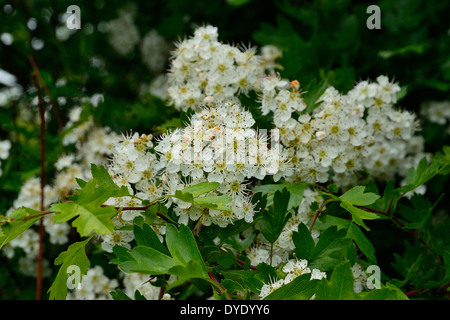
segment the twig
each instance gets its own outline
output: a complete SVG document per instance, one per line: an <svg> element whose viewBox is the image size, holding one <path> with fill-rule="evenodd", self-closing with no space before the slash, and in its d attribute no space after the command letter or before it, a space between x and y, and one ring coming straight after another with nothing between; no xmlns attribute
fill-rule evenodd
<svg viewBox="0 0 450 320"><path fill-rule="evenodd" d="M404 293L407 297L411 297L412 296L417 295L425 291L426 290L428 289L424 287L423 288L411 290L412 291L408 291Z"/></svg>
<svg viewBox="0 0 450 320"><path fill-rule="evenodd" d="M132 210L143 211L147 210L150 206L154 205L156 203L152 203L152 204L144 206L130 206L126 207L114 206L113 208L119 211L120 210ZM112 207L109 205L101 205L101 207Z"/></svg>
<svg viewBox="0 0 450 320"><path fill-rule="evenodd" d="M324 200L317 211L316 212L314 216L310 226L309 228L309 232L311 233L314 225L320 213L324 213L323 212L322 210L325 205L333 199L331 198L327 198L329 199Z"/></svg>
<svg viewBox="0 0 450 320"><path fill-rule="evenodd" d="M225 290L224 289L222 286L214 276L210 270L208 273L208 275L213 282L216 286L216 288L218 291L221 296ZM229 300L230 300L227 294L226 295L226 299Z"/></svg>
<svg viewBox="0 0 450 320"><path fill-rule="evenodd" d="M363 206L355 206L358 208L369 212L376 213L384 215L389 216L389 211L384 211L371 208Z"/></svg>
<svg viewBox="0 0 450 320"><path fill-rule="evenodd" d="M242 260L237 257L235 257L237 262L241 265L244 266L247 264ZM249 267L250 269L254 270L258 270L256 266L250 264ZM224 253L228 254L228 251L224 250L223 248L219 247L219 250L223 252Z"/></svg>
<svg viewBox="0 0 450 320"><path fill-rule="evenodd" d="M41 212L28 216L23 219L23 221L26 221L36 217L47 215L47 214L54 213L53 211L44 211L42 212ZM18 219L11 218L7 218L6 222L7 221L10 222L15 221Z"/></svg>
<svg viewBox="0 0 450 320"><path fill-rule="evenodd" d="M331 192L319 184L317 183L315 183L314 186L319 188L320 189L324 192L326 193L330 193Z"/></svg>
<svg viewBox="0 0 450 320"><path fill-rule="evenodd" d="M116 210L118 211L127 210L132 210L143 211L147 210L150 206L152 206L156 204L156 202L154 202L150 204L145 206L134 206L124 207L105 205L101 205L101 207L112 207ZM163 214L159 212L157 212L156 215L165 221L173 224L174 222L169 219Z"/></svg>
<svg viewBox="0 0 450 320"><path fill-rule="evenodd" d="M366 211L384 215L390 218L401 228L402 228L409 233L415 237L423 244L426 246L431 248L429 244L418 234L412 230L407 228L405 228L405 224L399 219L398 218L393 216L391 217L390 213L392 204L393 201L391 200L387 211L378 210L363 206L357 206L357 207Z"/></svg>
<svg viewBox="0 0 450 320"><path fill-rule="evenodd" d="M52 110L58 123L59 128L62 132L64 129L64 125L63 123L57 107L50 94L50 92L42 76L32 55L28 55L28 58L31 65L33 69L35 75L38 77L45 92L50 101L51 107L52 105ZM36 86L36 82L35 80L35 84Z"/></svg>
<svg viewBox="0 0 450 320"><path fill-rule="evenodd" d="M40 119L40 164L41 168L40 185L40 207L41 211L44 211L45 195L45 128L45 113L44 104L40 88L37 79L36 70L32 75L34 83L37 90ZM39 250L37 260L37 268L36 291L36 300L41 300L42 282L42 270L43 250L44 230L43 221L41 218L39 226Z"/></svg>
<svg viewBox="0 0 450 320"><path fill-rule="evenodd" d="M162 300L162 297L163 299L165 292L166 288L164 285L160 287L159 295L158 296L158 300Z"/></svg>

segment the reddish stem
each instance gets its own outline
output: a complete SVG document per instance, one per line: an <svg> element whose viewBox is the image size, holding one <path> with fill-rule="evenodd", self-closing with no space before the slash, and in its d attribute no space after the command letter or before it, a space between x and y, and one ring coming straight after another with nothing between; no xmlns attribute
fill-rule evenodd
<svg viewBox="0 0 450 320"><path fill-rule="evenodd" d="M237 257L235 257L237 262L241 265L244 266L245 266L246 263L242 260ZM250 264L249 267L250 269L254 270L258 270L256 266ZM229 253L225 250L219 247L219 250L223 252L224 253L228 254Z"/></svg>
<svg viewBox="0 0 450 320"><path fill-rule="evenodd" d="M320 213L324 213L323 212L322 210L325 205L333 199L331 198L326 199L328 200L323 201L319 208L316 212L314 216L310 226L309 228L309 232L311 233L314 225Z"/></svg>
<svg viewBox="0 0 450 320"><path fill-rule="evenodd" d="M428 289L424 287L423 288L417 289L412 290L404 293L407 297L409 297L420 294L421 293L426 290Z"/></svg>
<svg viewBox="0 0 450 320"><path fill-rule="evenodd" d="M220 295L222 295L224 291L223 288L216 278L214 276L210 270L208 273L208 275L213 282L217 285L216 287ZM229 300L228 296L226 294L226 299Z"/></svg>
<svg viewBox="0 0 450 320"><path fill-rule="evenodd" d="M40 207L41 211L44 211L45 195L45 129L45 113L44 104L40 88L38 84L36 72L32 74L33 78L34 84L37 90L40 119L40 165L41 169L40 184ZM43 220L40 220L39 229L39 250L37 260L37 268L36 291L36 300L41 300L42 282L42 269L43 249L44 231Z"/></svg>
<svg viewBox="0 0 450 320"><path fill-rule="evenodd" d="M33 69L34 73L39 79L42 85L44 90L50 101L51 107L52 105L52 110L58 123L59 128L62 132L64 130L64 126L60 115L57 107L52 98L50 94L50 92L44 81L42 76L32 55L29 55L28 58L31 65Z"/></svg>

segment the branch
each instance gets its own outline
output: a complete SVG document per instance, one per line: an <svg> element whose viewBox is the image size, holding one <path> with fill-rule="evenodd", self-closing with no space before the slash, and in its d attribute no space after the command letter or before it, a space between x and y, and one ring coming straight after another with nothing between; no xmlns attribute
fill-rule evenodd
<svg viewBox="0 0 450 320"><path fill-rule="evenodd" d="M144 211L148 209L150 207L156 204L158 202L152 202L151 204L144 206L136 206L122 207L106 205L101 205L101 207L112 207L116 210L118 211L127 210L131 210ZM173 224L174 222L169 219L163 214L161 212L157 212L156 215L165 221Z"/></svg>
<svg viewBox="0 0 450 320"><path fill-rule="evenodd" d="M40 166L41 170L40 181L40 207L41 211L44 211L45 195L45 128L45 114L44 103L39 85L37 79L37 75L36 70L32 75L34 84L36 88L38 96L38 100L40 119ZM36 291L36 300L41 300L42 282L42 271L43 249L44 231L43 220L40 220L39 231L39 248L37 260L37 268Z"/></svg>
<svg viewBox="0 0 450 320"><path fill-rule="evenodd" d="M329 199L324 200L317 211L316 212L314 216L310 226L309 228L309 232L311 233L314 225L320 213L324 213L323 212L322 210L325 205L333 199L331 198L327 198Z"/></svg>
<svg viewBox="0 0 450 320"><path fill-rule="evenodd" d="M235 257L237 262L241 265L244 266L247 264L242 260L237 257ZM249 269L256 270L258 270L256 266L250 264L249 267ZM218 247L220 251L222 251L224 253L229 254L229 252L220 247Z"/></svg>
<svg viewBox="0 0 450 320"><path fill-rule="evenodd" d="M64 131L64 125L63 123L57 107L50 94L50 92L42 76L32 55L28 55L28 58L31 65L33 69L34 73L38 78L44 90L50 101L51 107L52 105L52 110L58 123L58 124L60 131ZM35 85L36 87L36 83L35 81Z"/></svg>
<svg viewBox="0 0 450 320"><path fill-rule="evenodd" d="M228 296L228 295L222 286L214 276L210 270L208 273L208 275L212 281L215 285L217 290L218 290L219 294L222 295L224 291L225 291L227 301L228 300L230 300Z"/></svg>
<svg viewBox="0 0 450 320"><path fill-rule="evenodd" d="M28 216L23 219L23 221L26 221L36 217L43 216L51 213L55 213L52 211L44 211L42 212L41 212ZM10 222L18 220L18 219L11 218L7 218L6 221L9 222Z"/></svg>

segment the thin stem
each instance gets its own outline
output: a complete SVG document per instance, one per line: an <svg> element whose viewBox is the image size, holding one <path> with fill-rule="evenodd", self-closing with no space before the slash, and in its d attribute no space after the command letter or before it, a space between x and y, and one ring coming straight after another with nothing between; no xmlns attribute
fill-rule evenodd
<svg viewBox="0 0 450 320"><path fill-rule="evenodd" d="M424 287L423 288L411 290L412 291L408 291L404 293L407 297L411 297L412 296L417 295L425 291L426 290L428 289Z"/></svg>
<svg viewBox="0 0 450 320"><path fill-rule="evenodd" d="M103 207L112 207L117 210L119 211L126 210L130 210L143 211L147 210L150 206L154 205L154 203L149 205L143 206L128 206L122 207L118 206L102 205L100 206Z"/></svg>
<svg viewBox="0 0 450 320"><path fill-rule="evenodd" d="M272 266L273 254L273 247L274 243L272 242L271 241L270 255L270 259L269 264L270 262L270 266Z"/></svg>
<svg viewBox="0 0 450 320"><path fill-rule="evenodd" d="M389 211L384 211L371 208L363 206L356 206L356 207L366 211L380 214L384 215L389 216Z"/></svg>
<svg viewBox="0 0 450 320"><path fill-rule="evenodd" d="M412 230L407 228L405 228L405 224L399 219L396 217L390 215L391 208L393 200L390 203L387 211L384 211L370 208L363 206L357 206L357 207L366 211L381 214L386 216L390 218L401 228L403 228L409 233L415 237L423 244L428 247L430 247L428 243L418 234Z"/></svg>
<svg viewBox="0 0 450 320"><path fill-rule="evenodd" d="M41 211L44 211L45 195L45 128L45 113L44 104L40 88L37 79L36 70L32 75L34 83L37 90L40 119L40 165L41 169L40 184L40 207ZM42 271L43 249L44 228L43 224L43 220L40 220L39 231L39 248L37 260L37 268L36 291L36 300L41 300L42 282Z"/></svg>
<svg viewBox="0 0 450 320"><path fill-rule="evenodd" d="M52 211L44 211L42 212L41 212L28 216L23 219L23 221L27 221L36 217L43 216L51 213L55 213ZM11 218L6 218L8 219L6 221L10 222L18 220L18 219Z"/></svg>
<svg viewBox="0 0 450 320"><path fill-rule="evenodd" d="M52 105L52 110L58 123L59 128L62 132L64 129L64 125L63 123L57 107L50 94L50 92L42 76L32 55L29 55L28 58L31 65L33 69L34 73L39 79L43 87L46 94L50 101L51 107Z"/></svg>
<svg viewBox="0 0 450 320"><path fill-rule="evenodd" d="M326 193L330 193L330 191L325 188L317 183L316 183L312 185L316 187L317 187L322 190L322 191Z"/></svg>
<svg viewBox="0 0 450 320"><path fill-rule="evenodd" d="M331 198L329 198L322 202L322 203L319 208L316 212L314 216L310 226L309 228L309 232L311 233L314 225L320 213L324 213L323 212L322 210L325 205L333 199Z"/></svg>
<svg viewBox="0 0 450 320"><path fill-rule="evenodd" d="M244 266L247 264L242 260L237 257L235 257L237 262L241 265ZM250 269L254 270L258 270L256 266L250 264L249 267ZM224 253L228 254L228 251L224 250L223 248L219 247L219 250L223 252Z"/></svg>
<svg viewBox="0 0 450 320"><path fill-rule="evenodd" d="M144 206L132 206L128 207L112 206L103 204L101 207L112 207L116 210L118 211L127 210L131 210L144 211L148 209L150 207L156 204L158 199L148 205ZM157 212L156 215L165 221L169 223L176 224L174 221L172 221L163 214L161 212Z"/></svg>
<svg viewBox="0 0 450 320"><path fill-rule="evenodd" d="M212 272L210 271L209 270L208 275L212 281L213 285L214 284L220 295L222 295L225 290L224 289L222 286L214 276ZM226 295L226 299L229 300L229 298L227 294Z"/></svg>
<svg viewBox="0 0 450 320"><path fill-rule="evenodd" d="M159 295L158 296L158 300L162 300L162 297L163 299L165 292L166 288L164 285L160 287Z"/></svg>

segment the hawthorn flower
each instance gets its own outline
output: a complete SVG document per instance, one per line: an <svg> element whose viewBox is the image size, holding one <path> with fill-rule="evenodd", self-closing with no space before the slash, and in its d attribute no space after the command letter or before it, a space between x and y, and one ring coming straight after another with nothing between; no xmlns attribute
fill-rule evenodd
<svg viewBox="0 0 450 320"><path fill-rule="evenodd" d="M307 274L311 274L310 280L320 280L327 277L325 272L323 272L318 269L313 269L312 272L308 266L308 261L304 259L289 259L285 264L282 269L286 276L282 279L276 281L272 281L263 285L259 295L260 299L264 299L266 297L271 293L277 289L291 282L300 275Z"/></svg>
<svg viewBox="0 0 450 320"><path fill-rule="evenodd" d="M176 48L172 55L168 77L169 81L168 95L176 109L186 111L190 109L197 111L200 103L207 97L211 97L216 101L238 101L236 95L246 94L253 89L266 69L272 69L276 67L274 61L278 56L274 50L265 49L265 59L257 54L255 48L250 47L241 49L218 41L218 30L216 26L206 25L195 30L193 36L177 43Z"/></svg>
<svg viewBox="0 0 450 320"><path fill-rule="evenodd" d="M332 179L334 183L346 185L357 182L357 173L366 171L376 178L387 179L397 172L404 172L405 161L401 159L418 158L424 157L423 148L416 145L415 150L405 151L409 140L413 139L419 127L416 117L412 113L394 108L396 96L401 87L384 76L378 77L376 82L362 81L358 83L346 95L342 94L332 87L328 87L318 100L318 106L309 114L304 112L305 105L297 86L285 87L277 86L280 77L263 77L258 86L262 114L273 114L273 124L279 130L283 153L288 155L292 168L292 175L284 175L287 181L326 182ZM373 153L382 145L388 145L387 149L400 151L390 152L380 157Z"/></svg>
<svg viewBox="0 0 450 320"><path fill-rule="evenodd" d="M131 245L128 243L135 239L134 238L133 232L129 230L115 230L110 234L102 235L101 237L103 241L102 241L101 245L102 249L106 251L107 252L112 252L113 247L117 245L118 246L126 247L127 248L131 248Z"/></svg>
<svg viewBox="0 0 450 320"><path fill-rule="evenodd" d="M186 223L190 220L199 221L205 225L216 224L223 227L240 219L244 219L250 223L253 219L253 206L247 197L250 191L247 185L247 180L253 178L262 179L267 175L274 175L274 179L278 179L279 171L287 176L289 169L289 162L274 147L269 151L267 138L263 132L257 132L251 128L255 122L251 113L233 102L216 103L211 102L192 115L190 121L185 128L180 128L162 135L158 140L154 149L159 156L154 168L158 171L163 173L163 184L164 194L174 194L174 191L182 189L186 186L193 185L204 181L219 182L220 186L208 195L229 196L232 200L228 205L232 210L218 210L205 208L175 199L168 200L166 206L176 205L174 211L179 218L179 223Z"/></svg>
<svg viewBox="0 0 450 320"><path fill-rule="evenodd" d="M9 156L9 152L11 148L11 141L9 140L2 140L4 141L0 141L0 159L4 160L8 158Z"/></svg>

